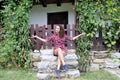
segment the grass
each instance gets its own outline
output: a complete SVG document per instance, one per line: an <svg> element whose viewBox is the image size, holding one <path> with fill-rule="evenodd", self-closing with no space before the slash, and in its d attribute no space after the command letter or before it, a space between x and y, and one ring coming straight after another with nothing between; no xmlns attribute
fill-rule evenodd
<svg viewBox="0 0 120 80"><path fill-rule="evenodd" d="M106 71L102 70L94 72L92 72L86 73L88 74L84 74L80 75L82 76L80 79L81 80L120 80L120 78L115 75L111 74ZM79 79L78 79L78 80L79 80Z"/></svg>
<svg viewBox="0 0 120 80"><path fill-rule="evenodd" d="M38 74L36 72L21 70L23 69L2 69L4 70L0 69L0 80L37 80L36 74ZM119 78L115 75L109 73L103 70L99 70L101 71L92 72L82 73L80 78L78 79L64 79L67 80L120 80L120 78ZM54 80L56 79L51 79Z"/></svg>
<svg viewBox="0 0 120 80"><path fill-rule="evenodd" d="M27 71L20 69L2 69L4 70L0 69L0 80L37 80L36 75L36 73L31 71Z"/></svg>

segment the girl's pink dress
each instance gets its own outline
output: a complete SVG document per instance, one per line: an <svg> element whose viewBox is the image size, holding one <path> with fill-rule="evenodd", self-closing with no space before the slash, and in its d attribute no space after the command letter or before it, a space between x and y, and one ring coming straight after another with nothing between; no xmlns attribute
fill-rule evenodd
<svg viewBox="0 0 120 80"><path fill-rule="evenodd" d="M67 50L65 46L65 40L73 40L73 38L69 36L68 36L65 34L63 38L61 38L56 34L54 34L50 37L46 38L46 40L47 42L52 40L54 43L53 53L55 50L55 49L60 48L65 52L64 56L65 55L67 54Z"/></svg>

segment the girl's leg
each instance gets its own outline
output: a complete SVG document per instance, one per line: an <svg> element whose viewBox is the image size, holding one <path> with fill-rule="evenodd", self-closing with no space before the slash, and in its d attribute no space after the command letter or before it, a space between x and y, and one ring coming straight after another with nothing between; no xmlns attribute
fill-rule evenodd
<svg viewBox="0 0 120 80"><path fill-rule="evenodd" d="M57 70L55 71L58 76L59 76L61 72L60 69L60 68L62 64L61 57L59 56L62 56L58 54L64 54L60 52L63 50L60 51L59 49L56 49L54 55L58 56L57 65Z"/></svg>
<svg viewBox="0 0 120 80"><path fill-rule="evenodd" d="M63 64L63 69L66 71L68 71L68 67L69 66L65 65L64 56L65 52L61 50L61 48L56 49L58 50L58 54L57 52L58 58L60 59L62 66ZM59 66L59 68L60 68L60 67Z"/></svg>
<svg viewBox="0 0 120 80"><path fill-rule="evenodd" d="M57 70L60 70L61 62L59 58L58 57L57 64Z"/></svg>
<svg viewBox="0 0 120 80"><path fill-rule="evenodd" d="M61 71L60 70L61 62L59 58L58 59L57 66L57 70L55 71L58 76L60 75Z"/></svg>
<svg viewBox="0 0 120 80"><path fill-rule="evenodd" d="M57 48L55 51L55 55L57 55L59 60L60 60L60 64L63 65L65 65L64 58L64 54L65 52L60 49L62 48ZM60 67L59 66L59 68L60 68Z"/></svg>

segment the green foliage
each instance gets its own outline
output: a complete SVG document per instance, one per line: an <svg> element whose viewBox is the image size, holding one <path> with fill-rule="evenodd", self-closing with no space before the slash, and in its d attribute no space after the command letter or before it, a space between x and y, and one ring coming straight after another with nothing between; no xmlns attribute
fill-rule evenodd
<svg viewBox="0 0 120 80"><path fill-rule="evenodd" d="M2 32L4 37L4 40L1 42L0 47L1 51L0 52L1 56L0 54L0 62L5 64L3 64L4 68L5 66L9 67L13 66L18 67L22 67L27 68L29 64L30 61L28 59L29 54L28 54L31 48L31 45L29 39L28 40L29 34L29 23L28 25L29 19L29 12L31 5L32 7L32 2L30 0L26 0L20 1L16 3L16 2L13 1L15 0L8 0L5 4L4 9L0 12L2 12L2 16L3 20L2 22L4 27Z"/></svg>
<svg viewBox="0 0 120 80"><path fill-rule="evenodd" d="M106 26L104 30L103 31L104 35L103 33L104 41L104 43L107 45L108 49L113 49L115 44L118 42L116 41L120 39L120 24L119 23L115 23L109 26Z"/></svg>
<svg viewBox="0 0 120 80"><path fill-rule="evenodd" d="M87 33L87 37L88 36L92 37L98 30L98 23L99 23L97 14L96 13L96 7L97 9L96 5L98 5L94 3L96 2L90 2L89 4L89 1L83 1L79 3L79 2L76 3L77 9L76 9L78 13L78 18L80 22L79 32L80 30L81 32L81 30Z"/></svg>
<svg viewBox="0 0 120 80"><path fill-rule="evenodd" d="M77 44L76 53L78 57L78 61L80 66L79 65L79 70L82 71L88 71L88 68L90 64L90 54L89 56L90 48L90 40L85 36L83 36L77 40Z"/></svg>
<svg viewBox="0 0 120 80"><path fill-rule="evenodd" d="M76 4L76 8L78 15L79 22L80 24L78 28L78 31L81 32L85 32L86 34L85 36L81 37L77 40L77 45L76 52L78 57L79 65L80 65L79 67L80 71L87 71L88 68L90 64L90 53L89 55L90 49L91 37L93 37L93 36L98 30L98 26L100 22L97 20L99 20L97 14L96 15L97 4L94 2L90 2L86 0L87 1L77 2Z"/></svg>
<svg viewBox="0 0 120 80"><path fill-rule="evenodd" d="M105 5L106 14L108 18L109 19L104 19L104 21L105 21L109 20L106 25L103 31L103 35L104 41L108 48L109 49L113 49L115 44L118 42L116 41L120 39L120 21L119 23L120 19L120 13L119 15L120 11L120 1L118 0L109 0L107 1L106 2L106 7ZM108 24L109 22L109 26Z"/></svg>
<svg viewBox="0 0 120 80"><path fill-rule="evenodd" d="M116 40L120 39L120 26L119 22L120 14L119 15L120 11L120 1L118 0L80 0L82 1L77 1L76 4L77 17L79 20L79 24L78 31L81 32L86 32L86 36L82 37L77 40L78 45L76 51L79 59L80 67L80 68L82 71L81 66L86 67L86 65L89 65L90 61L89 53L90 49L91 38L98 32L99 27L102 27L104 24L105 26L103 30L103 33L104 43L107 45L108 49L112 49L112 47L116 44ZM111 25L107 25L107 23L105 23L110 21L111 23ZM85 64L84 60L88 60L87 61Z"/></svg>

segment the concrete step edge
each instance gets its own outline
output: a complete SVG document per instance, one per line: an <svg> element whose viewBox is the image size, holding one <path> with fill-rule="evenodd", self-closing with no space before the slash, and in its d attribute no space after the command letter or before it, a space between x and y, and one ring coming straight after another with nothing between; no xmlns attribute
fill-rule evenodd
<svg viewBox="0 0 120 80"><path fill-rule="evenodd" d="M62 78L76 78L80 77L80 73L79 70L70 70L66 72L61 72L61 75L59 77ZM56 78L58 77L55 73L55 70L54 72L48 73L40 73L38 72L39 75L48 74L50 78L51 77ZM38 77L38 76L37 75L37 77Z"/></svg>

